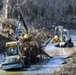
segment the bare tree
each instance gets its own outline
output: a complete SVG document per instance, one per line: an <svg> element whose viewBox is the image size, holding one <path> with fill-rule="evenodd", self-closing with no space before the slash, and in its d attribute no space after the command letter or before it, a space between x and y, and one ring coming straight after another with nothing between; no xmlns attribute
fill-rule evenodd
<svg viewBox="0 0 76 75"><path fill-rule="evenodd" d="M8 8L9 0L6 0L5 9L5 19L9 18L8 17Z"/></svg>

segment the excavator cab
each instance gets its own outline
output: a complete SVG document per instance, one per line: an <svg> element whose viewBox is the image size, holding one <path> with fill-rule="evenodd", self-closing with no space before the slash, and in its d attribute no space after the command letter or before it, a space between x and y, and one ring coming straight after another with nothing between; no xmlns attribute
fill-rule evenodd
<svg viewBox="0 0 76 75"><path fill-rule="evenodd" d="M6 55L5 59L2 63L2 67L0 67L4 70L12 69L17 68L21 68L22 66L22 62L20 57L20 53L18 49L18 45L17 42L6 42Z"/></svg>
<svg viewBox="0 0 76 75"><path fill-rule="evenodd" d="M18 55L19 54L18 51L17 42L7 42L6 44L6 48L7 56Z"/></svg>

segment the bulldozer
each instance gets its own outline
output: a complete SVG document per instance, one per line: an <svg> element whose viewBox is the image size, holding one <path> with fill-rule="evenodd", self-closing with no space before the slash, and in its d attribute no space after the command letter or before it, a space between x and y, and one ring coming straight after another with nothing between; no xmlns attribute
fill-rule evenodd
<svg viewBox="0 0 76 75"><path fill-rule="evenodd" d="M70 34L68 29L64 29L63 26L59 26L55 27L55 34L53 38L50 42L54 43L58 43L54 46L59 47L73 47L74 46L71 40Z"/></svg>

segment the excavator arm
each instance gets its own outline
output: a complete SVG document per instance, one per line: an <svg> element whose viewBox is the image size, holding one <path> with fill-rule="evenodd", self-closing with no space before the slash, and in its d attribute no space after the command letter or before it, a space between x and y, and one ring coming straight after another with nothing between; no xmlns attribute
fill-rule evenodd
<svg viewBox="0 0 76 75"><path fill-rule="evenodd" d="M18 10L20 15L20 19L23 23L24 26L26 30L26 33L28 33L28 30L27 25L28 25L26 21L20 8L19 6Z"/></svg>
<svg viewBox="0 0 76 75"><path fill-rule="evenodd" d="M18 21L18 25L16 29L15 34L14 40L18 40L17 39L20 33L22 23L21 25L21 21L22 22L24 26L25 30L26 28L26 33L28 33L28 29L27 25L28 25L26 21L20 8L19 6L17 9L17 10L19 14Z"/></svg>

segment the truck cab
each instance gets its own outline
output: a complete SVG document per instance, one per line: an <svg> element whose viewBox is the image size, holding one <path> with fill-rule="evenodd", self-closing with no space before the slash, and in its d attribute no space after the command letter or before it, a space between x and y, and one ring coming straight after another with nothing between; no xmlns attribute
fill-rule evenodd
<svg viewBox="0 0 76 75"><path fill-rule="evenodd" d="M17 42L6 42L6 54L5 59L2 63L2 67L0 67L4 70L12 69L17 68L21 68L22 66L22 61L21 61L19 49L18 44Z"/></svg>

